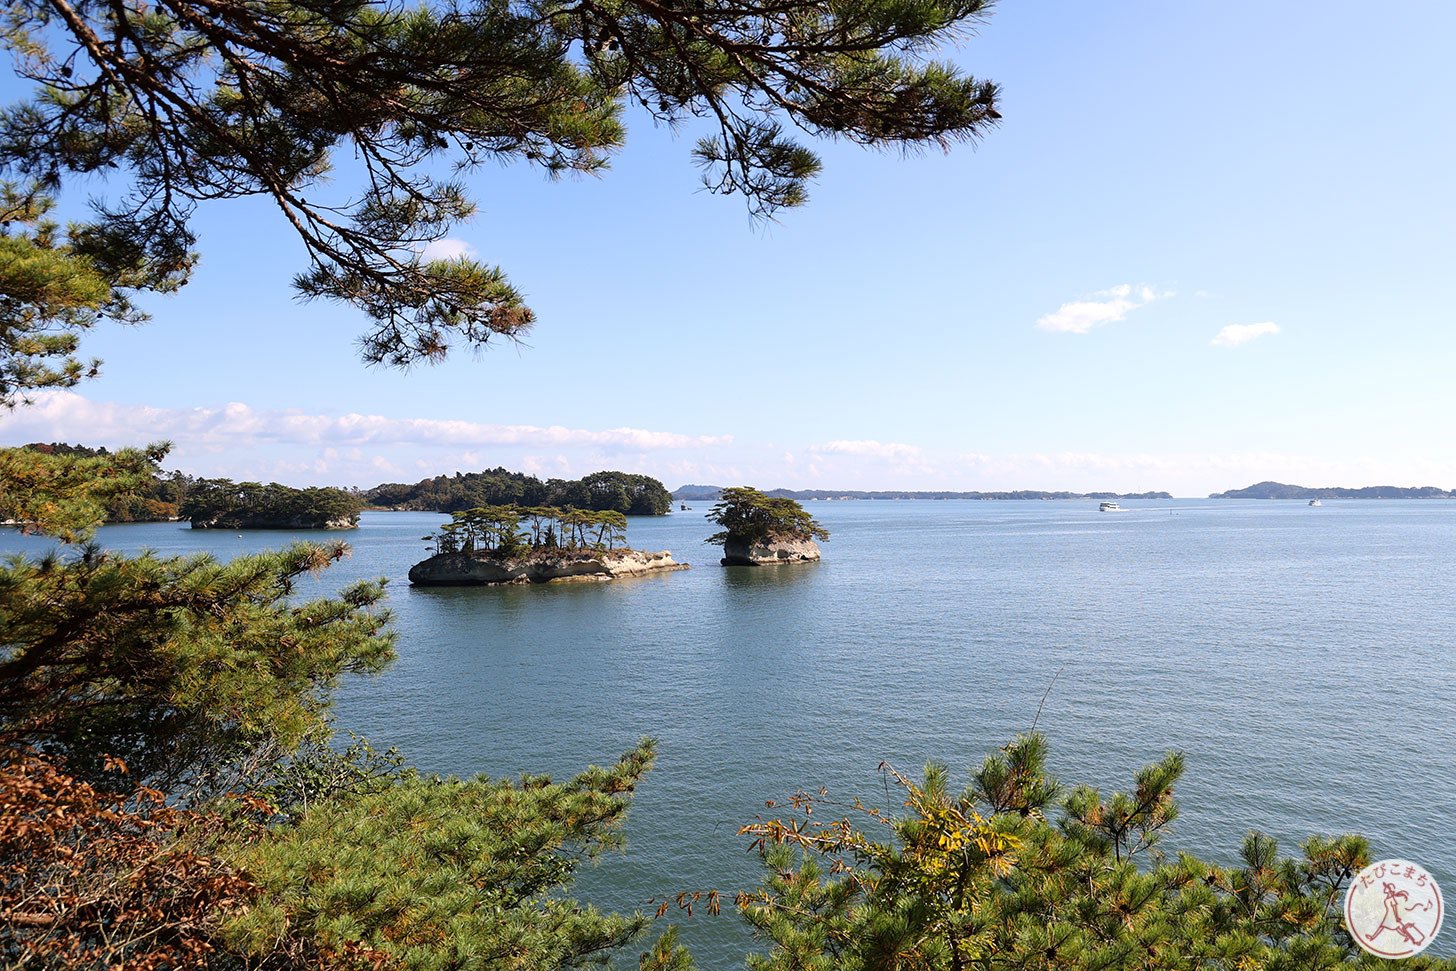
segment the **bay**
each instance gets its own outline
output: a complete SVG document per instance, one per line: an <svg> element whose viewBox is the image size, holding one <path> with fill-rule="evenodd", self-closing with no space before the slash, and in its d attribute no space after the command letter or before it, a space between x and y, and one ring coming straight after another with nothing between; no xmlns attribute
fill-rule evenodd
<svg viewBox="0 0 1456 971"><path fill-rule="evenodd" d="M1364 832L1377 854L1420 861L1448 888L1456 888L1456 504L1438 501L1327 501L1319 508L1279 501L1129 501L1124 513L1098 513L1095 502L806 502L832 534L820 565L721 569L700 502L693 511L630 521L629 542L639 549L670 549L693 570L617 583L483 589L410 589L404 573L425 551L419 537L447 518L436 514L368 513L347 539L354 554L302 592L321 595L360 577L389 576L400 660L381 676L346 682L335 705L340 727L401 748L413 763L434 772L571 775L590 762L608 762L645 734L660 739L660 761L637 796L627 828L628 848L583 876L580 893L604 908L644 908L679 891L748 889L759 875L738 828L799 787L886 804L881 761L914 773L929 758L949 763L957 782L990 751L1036 723L1049 736L1056 775L1111 791L1170 748L1188 757L1172 847L1230 863L1251 827L1276 835L1287 853L1310 833ZM101 544L125 551L240 553L329 536L316 533L192 531L179 523L104 527ZM751 941L728 907L722 917L673 915L703 969L739 967ZM0 550L38 551L46 544L5 530ZM1449 927L1433 950L1454 954Z"/></svg>

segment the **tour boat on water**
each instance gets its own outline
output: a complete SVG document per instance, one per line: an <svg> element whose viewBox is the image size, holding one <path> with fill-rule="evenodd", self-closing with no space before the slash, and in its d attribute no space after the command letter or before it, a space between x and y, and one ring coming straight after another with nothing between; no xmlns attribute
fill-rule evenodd
<svg viewBox="0 0 1456 971"><path fill-rule="evenodd" d="M1104 512L1122 511L1122 507L1117 502L1111 501L1105 501L1100 503L1099 507L1099 511Z"/></svg>

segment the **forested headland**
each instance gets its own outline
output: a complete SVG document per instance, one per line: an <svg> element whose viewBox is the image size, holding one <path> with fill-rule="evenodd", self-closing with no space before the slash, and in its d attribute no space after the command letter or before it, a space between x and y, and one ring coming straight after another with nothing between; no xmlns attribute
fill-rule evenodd
<svg viewBox="0 0 1456 971"><path fill-rule="evenodd" d="M613 471L600 471L575 480L552 478L543 481L532 475L498 468L479 472L437 476L411 484L383 484L365 491L364 498L369 505L396 510L458 512L489 506L551 507L620 512L626 515L664 515L671 510L672 498L661 481L649 476Z"/></svg>
<svg viewBox="0 0 1456 971"><path fill-rule="evenodd" d="M215 528L234 529L342 529L356 527L364 503L357 494L337 488L317 487L298 489L275 483L264 484L253 482L235 483L227 479L194 480L181 506L181 513L195 529Z"/></svg>

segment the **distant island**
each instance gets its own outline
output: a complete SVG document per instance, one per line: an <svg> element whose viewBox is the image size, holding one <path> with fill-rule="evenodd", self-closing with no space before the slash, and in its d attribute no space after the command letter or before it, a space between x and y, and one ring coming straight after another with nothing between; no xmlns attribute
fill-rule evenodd
<svg viewBox="0 0 1456 971"><path fill-rule="evenodd" d="M688 565L675 562L669 551L645 552L625 547L627 523L625 514L612 510L596 511L557 507L484 506L452 514L452 522L424 538L433 554L411 567L408 581L414 586L459 586L608 580L685 569Z"/></svg>
<svg viewBox="0 0 1456 971"><path fill-rule="evenodd" d="M764 491L765 496L800 500L1086 500L1173 499L1172 494L1165 492L1124 493L1106 492L1034 491L1030 490L982 492L925 491L888 490L884 491L826 490L797 490L775 489ZM706 485L684 485L671 494L672 499L678 501L717 501L723 493L723 487Z"/></svg>
<svg viewBox="0 0 1456 971"><path fill-rule="evenodd" d="M628 515L665 515L671 508L672 499L662 482L649 476L613 471L597 472L576 480L550 479L543 481L532 475L499 468L479 472L437 476L411 484L388 483L366 490L363 497L368 506L396 511L431 511L451 513L498 505L544 506L618 512Z"/></svg>
<svg viewBox="0 0 1456 971"><path fill-rule="evenodd" d="M193 480L180 507L181 517L190 520L193 529L349 529L357 527L363 502L356 494L337 488L317 487L298 489L276 483L262 484L254 482L235 483L226 479Z"/></svg>
<svg viewBox="0 0 1456 971"><path fill-rule="evenodd" d="M1456 499L1456 492L1430 487L1411 487L1377 486L1358 488L1331 487L1323 488L1314 488L1268 481L1264 481L1242 489L1210 494L1210 499L1286 499L1295 500L1328 499Z"/></svg>

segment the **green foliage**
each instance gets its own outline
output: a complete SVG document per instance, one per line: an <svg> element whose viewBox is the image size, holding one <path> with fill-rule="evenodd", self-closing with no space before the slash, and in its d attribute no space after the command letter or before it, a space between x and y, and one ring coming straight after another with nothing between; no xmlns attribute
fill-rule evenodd
<svg viewBox="0 0 1456 971"><path fill-rule="evenodd" d="M770 875L759 889L739 896L739 911L771 951L748 958L754 970L896 968L905 971L1052 969L1059 971L1113 971L1124 968L1192 969L1322 969L1385 966L1358 949L1340 923L1344 888L1369 859L1369 847L1359 836L1311 837L1297 859L1280 858L1274 839L1254 832L1243 842L1240 865L1220 867L1183 854L1170 858L1157 848L1177 814L1171 790L1184 768L1176 752L1138 772L1132 791L1107 797L1081 786L1059 801L1059 786L1046 774L1044 738L1027 734L987 760L962 793L951 795L944 766L928 765L923 784L884 768L905 800L901 814L866 806L857 800L840 816L829 799L801 794L793 802L798 817L747 825ZM1456 969L1456 961L1419 957L1407 967Z"/></svg>
<svg viewBox="0 0 1456 971"><path fill-rule="evenodd" d="M695 964L689 952L677 942L677 928L670 926L639 959L639 971L695 971Z"/></svg>
<svg viewBox="0 0 1456 971"><path fill-rule="evenodd" d="M332 599L298 604L289 599L295 581L346 556L348 547L299 544L281 552L240 557L224 565L208 556L161 558L148 554L129 559L88 548L78 560L12 558L0 572L0 741L29 744L66 757L70 770L87 778L100 775L107 755L123 758L136 776L169 791L183 787L210 793L256 776L306 739L323 737L330 690L343 673L379 671L393 656L388 614L376 607L383 595L383 582L355 584Z"/></svg>
<svg viewBox="0 0 1456 971"><path fill-rule="evenodd" d="M131 479L126 488L118 488L114 476L97 476L77 468L72 475L77 482L92 481L92 487L107 486L105 494L97 497L104 507L104 522L112 523L171 521L179 518L179 507L193 480L179 471L164 473L153 468L144 480ZM104 447L91 447L61 443L33 443L24 447L28 450L60 458L53 460L58 467L68 467L67 459L103 459L125 466L130 460L124 460ZM154 467L169 447L169 443L158 443L145 450Z"/></svg>
<svg viewBox="0 0 1456 971"><path fill-rule="evenodd" d="M543 550L612 550L619 544L625 544L627 523L625 515L614 511L598 511L544 506L522 507L512 505L482 507L453 514L453 521L424 539L432 544L436 553L479 552L508 556Z"/></svg>
<svg viewBox="0 0 1456 971"><path fill-rule="evenodd" d="M612 767L593 767L565 784L535 775L513 782L482 777L463 781L405 774L389 785L331 797L310 806L292 826L274 828L263 838L239 843L222 855L263 888L267 900L231 922L230 935L241 950L265 955L280 935L301 935L332 951L360 944L387 952L397 966L412 969L508 968L539 969L573 968L604 961L612 951L635 939L647 922L645 916L607 914L560 895L580 867L621 842L619 830L633 792L653 761L654 744L646 739Z"/></svg>
<svg viewBox="0 0 1456 971"><path fill-rule="evenodd" d="M69 387L99 372L99 361L84 361L76 356L80 334L107 316L121 323L138 323L147 316L132 306L126 291L138 288L166 291L176 288L191 259L142 266L119 253L95 245L95 238L85 227L71 227L68 232L46 217L54 202L36 183L0 182L0 406L11 407L27 400L28 391L50 387Z"/></svg>
<svg viewBox="0 0 1456 971"><path fill-rule="evenodd" d="M497 468L476 473L457 473L452 476L441 475L412 484L392 483L382 484L366 491L365 498L369 504L405 510L456 512L492 505L539 505L548 503L549 486L533 476Z"/></svg>
<svg viewBox="0 0 1456 971"><path fill-rule="evenodd" d="M301 296L350 302L370 320L361 342L365 360L404 365L521 334L535 319L500 269L468 259L424 260L420 252L476 210L457 176L491 163L520 160L554 174L599 172L625 137L620 115L630 100L667 125L699 117L717 129L693 151L711 191L741 195L761 217L803 202L820 160L788 131L873 145L938 146L978 137L997 122L997 87L923 56L983 18L991 0L793 0L787 3L659 3L646 0L437 0L419 5L335 0L223 5L192 0L73 0L60 4L20 0L10 5L0 37L35 90L0 113L0 163L22 179L4 188L11 233L0 242L0 399L46 385L67 385L95 369L75 357L77 334L103 316L138 320L126 290L170 290L185 282L194 262L191 216L202 200L268 197L304 244L310 264L294 281ZM95 199L91 219L61 232L43 220L49 198L74 178L105 179L114 197ZM332 185L331 164L338 153L357 160L365 173L353 184Z"/></svg>
<svg viewBox="0 0 1456 971"><path fill-rule="evenodd" d="M332 738L310 738L267 774L267 782L256 789L256 794L268 803L285 822L296 822L312 806L324 800L362 793L384 791L409 775L404 758L395 747L378 753L369 741L349 732L350 745L337 749Z"/></svg>
<svg viewBox="0 0 1456 971"><path fill-rule="evenodd" d="M89 537L114 507L128 503L156 482L157 465L170 448L170 443L160 442L143 449L126 449L116 453L74 453L39 447L0 449L0 519L18 523L28 531L53 535L71 544Z"/></svg>
<svg viewBox="0 0 1456 971"><path fill-rule="evenodd" d="M723 489L720 499L705 517L724 528L706 540L709 544L723 545L727 543L759 544L790 540L828 540L829 533L804 510L797 501L786 497L771 497L749 486Z"/></svg>
<svg viewBox="0 0 1456 971"><path fill-rule="evenodd" d="M596 511L614 511L628 515L666 515L672 508L672 496L660 481L649 476L612 471L603 471L588 475L577 481L551 480L546 505L567 506Z"/></svg>
<svg viewBox="0 0 1456 971"><path fill-rule="evenodd" d="M191 482L186 496L180 506L180 515L191 520L193 528L324 528L331 524L347 523L356 526L364 502L359 496L341 489L316 487L297 489L275 483L263 484L251 482L235 483L226 479L200 479Z"/></svg>
<svg viewBox="0 0 1456 971"><path fill-rule="evenodd" d="M498 468L478 473L458 473L453 476L439 476L412 484L383 484L365 492L365 499L372 504L394 508L427 511L458 512L480 507L509 505L571 507L599 511L611 510L630 515L664 515L671 510L671 495L660 481L648 476L609 471L594 473L579 480L550 479L544 482L530 475Z"/></svg>

